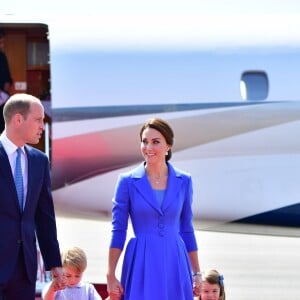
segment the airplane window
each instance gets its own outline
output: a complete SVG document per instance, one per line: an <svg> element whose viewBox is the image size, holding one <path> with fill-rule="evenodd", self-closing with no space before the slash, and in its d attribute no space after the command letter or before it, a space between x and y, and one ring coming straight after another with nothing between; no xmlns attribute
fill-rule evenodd
<svg viewBox="0 0 300 300"><path fill-rule="evenodd" d="M263 71L247 71L242 74L240 84L240 88L241 96L243 100L264 100L268 97L269 87L268 77L266 73Z"/></svg>

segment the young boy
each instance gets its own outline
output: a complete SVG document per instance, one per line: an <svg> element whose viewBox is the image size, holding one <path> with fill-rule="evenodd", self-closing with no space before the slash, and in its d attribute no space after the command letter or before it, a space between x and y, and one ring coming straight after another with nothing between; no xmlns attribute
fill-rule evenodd
<svg viewBox="0 0 300 300"><path fill-rule="evenodd" d="M93 285L89 283L82 282L82 276L87 266L87 259L85 254L83 250L77 247L72 247L62 252L62 262L64 273L66 279L67 287L63 290L56 290L52 280L44 289L42 293L42 300L64 300L69 299L92 300L101 300L100 296Z"/></svg>

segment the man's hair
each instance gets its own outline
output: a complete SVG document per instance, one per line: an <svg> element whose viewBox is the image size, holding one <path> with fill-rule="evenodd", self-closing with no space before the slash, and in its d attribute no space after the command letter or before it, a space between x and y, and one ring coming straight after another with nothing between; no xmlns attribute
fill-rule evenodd
<svg viewBox="0 0 300 300"><path fill-rule="evenodd" d="M13 95L6 101L6 102L3 109L3 116L6 124L8 124L14 115L18 113L20 114L26 119L30 111L30 107L32 103L41 103L39 99L31 95L27 94L18 93Z"/></svg>

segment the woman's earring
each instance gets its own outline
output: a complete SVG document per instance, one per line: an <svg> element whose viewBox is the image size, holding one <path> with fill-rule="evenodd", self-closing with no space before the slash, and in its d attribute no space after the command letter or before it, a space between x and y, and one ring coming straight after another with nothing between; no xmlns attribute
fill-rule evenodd
<svg viewBox="0 0 300 300"><path fill-rule="evenodd" d="M168 148L165 154L167 157L168 153L169 149Z"/></svg>

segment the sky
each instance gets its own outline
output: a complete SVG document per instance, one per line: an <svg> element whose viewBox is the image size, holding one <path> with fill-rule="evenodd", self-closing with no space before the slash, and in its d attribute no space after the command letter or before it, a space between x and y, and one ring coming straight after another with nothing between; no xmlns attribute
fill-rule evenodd
<svg viewBox="0 0 300 300"><path fill-rule="evenodd" d="M243 70L256 69L266 70L270 76L272 87L270 94L274 93L277 100L287 97L299 95L299 88L294 78L299 78L298 57L300 46L300 0L206 0L153 0L149 1L137 0L86 0L81 2L57 0L42 1L30 0L25 1L11 0L0 4L0 22L39 22L49 24L49 29L52 78L52 93L55 99L53 103L57 106L82 106L82 99L89 99L91 106L101 103L152 103L190 101L217 99L239 99L239 79ZM83 82L80 89L74 89L74 84L78 83L79 69L80 76L90 79ZM282 75L290 81L288 90L281 82ZM258 55L254 50L262 48L268 56ZM276 52L285 52L281 59L277 59ZM242 46L247 52L245 57L241 55ZM237 48L239 56L232 55ZM99 94L95 98L95 88ZM228 55L222 57L224 50ZM231 70L224 74L224 70Z"/></svg>
<svg viewBox="0 0 300 300"><path fill-rule="evenodd" d="M230 0L154 0L150 1L136 0L87 0L80 2L55 0L43 1L30 0L23 2L12 0L1 3L0 13L1 19L17 18L19 20L40 21L49 24L51 33L56 36L55 43L75 48L76 43L91 45L91 42L102 49L110 49L131 48L140 49L186 47L190 48L215 47L228 44L232 47L236 44L249 46L254 43L285 45L291 41L300 45L300 0L242 0L238 1Z"/></svg>
<svg viewBox="0 0 300 300"><path fill-rule="evenodd" d="M29 0L20 5L20 0L12 0L1 3L1 11L4 13L12 13L31 14L36 16L40 14L52 15L85 14L101 16L106 15L149 15L186 14L190 15L213 14L229 14L233 13L246 14L251 14L255 13L262 14L290 14L299 13L300 5L299 1L295 0L212 0L153 0L149 1L141 0L86 0L83 2L76 2L68 0L64 1L58 0L45 1Z"/></svg>

